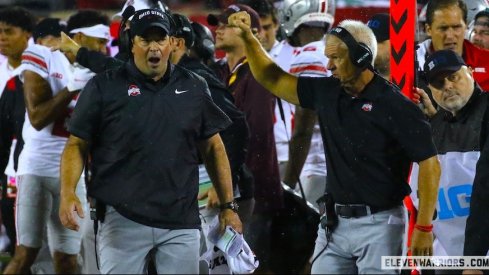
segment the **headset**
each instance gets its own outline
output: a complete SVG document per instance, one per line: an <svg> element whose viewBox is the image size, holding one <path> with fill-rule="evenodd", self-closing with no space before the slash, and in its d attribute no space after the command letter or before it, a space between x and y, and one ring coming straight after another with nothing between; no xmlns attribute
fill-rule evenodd
<svg viewBox="0 0 489 275"><path fill-rule="evenodd" d="M180 14L176 14L176 13L171 16L174 22L174 30L173 32L175 37L179 37L184 39L185 41L185 46L189 49L194 45L195 37L194 32L193 32L191 23L186 16Z"/></svg>
<svg viewBox="0 0 489 275"><path fill-rule="evenodd" d="M119 52L124 53L131 53L132 43L130 34L130 30L126 28L126 25L129 20L130 17L134 15L136 11L134 7L130 5L125 9L124 10L122 14L122 19L120 23L119 30L119 43L118 41Z"/></svg>
<svg viewBox="0 0 489 275"><path fill-rule="evenodd" d="M329 31L329 34L336 36L340 39L345 43L349 50L349 56L353 65L363 70L366 69L373 69L371 63L373 59L373 55L369 47L365 44L361 42L357 42L351 34L345 28L339 27L335 27Z"/></svg>
<svg viewBox="0 0 489 275"><path fill-rule="evenodd" d="M194 36L194 44L192 48L199 57L201 59L206 61L214 57L215 50L214 39L212 34L210 30L205 26L197 22L192 22L191 25L193 30Z"/></svg>

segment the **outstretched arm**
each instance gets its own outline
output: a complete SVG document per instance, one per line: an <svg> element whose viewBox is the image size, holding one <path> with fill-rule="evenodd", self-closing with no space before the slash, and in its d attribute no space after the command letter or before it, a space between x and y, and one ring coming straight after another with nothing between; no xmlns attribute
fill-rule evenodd
<svg viewBox="0 0 489 275"><path fill-rule="evenodd" d="M85 47L82 47L73 40L67 35L63 31L61 34L61 42L59 46L55 48L52 48L52 50L60 50L65 53L66 56L72 60L77 62L84 67L89 69L95 73L100 73L110 69L118 68L124 64L124 61L104 54L100 52L91 50Z"/></svg>
<svg viewBox="0 0 489 275"><path fill-rule="evenodd" d="M262 47L258 39L254 36L250 27L250 15L244 11L243 12L233 13L228 19L229 25L239 27L241 30L241 38L244 40L246 56L250 66L253 75L256 80L269 91L278 97L283 99L295 105L299 105L299 102L297 90L297 77L287 73L274 63Z"/></svg>

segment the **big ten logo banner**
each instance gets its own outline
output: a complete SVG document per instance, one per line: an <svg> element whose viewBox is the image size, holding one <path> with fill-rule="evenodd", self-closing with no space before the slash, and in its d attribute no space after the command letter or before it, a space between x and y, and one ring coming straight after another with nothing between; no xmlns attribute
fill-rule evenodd
<svg viewBox="0 0 489 275"><path fill-rule="evenodd" d="M436 217L433 221L433 233L437 236L434 245L434 255L461 255L463 252L463 243L465 228L465 223L470 211L470 204L472 189L472 184L475 174L477 161L481 153L472 151L470 152L449 152L438 155L442 172L439 183L437 203L436 207L437 213ZM410 183L412 190L410 196L416 209L419 205L419 191L418 184L419 166L415 163L412 168Z"/></svg>
<svg viewBox="0 0 489 275"><path fill-rule="evenodd" d="M449 152L438 155L442 173L440 179L438 193L437 214L437 222L460 218L466 218L469 213L470 199L472 191L472 185L475 174L477 162L481 152L472 151L470 152ZM415 206L419 207L418 186L418 182L419 166L415 163L412 168L410 180L410 184L412 191L410 195Z"/></svg>
<svg viewBox="0 0 489 275"><path fill-rule="evenodd" d="M443 187L439 189L438 196L438 220L444 220L451 219L457 217L465 217L469 215L470 198L472 191L472 182L458 185Z"/></svg>
<svg viewBox="0 0 489 275"><path fill-rule="evenodd" d="M414 58L415 36L415 23L417 12L416 0L390 0L390 30L391 52L391 57L390 61L391 65L391 81L399 87L404 95L410 98L412 97L412 88L414 84L414 79L415 75L414 70Z"/></svg>

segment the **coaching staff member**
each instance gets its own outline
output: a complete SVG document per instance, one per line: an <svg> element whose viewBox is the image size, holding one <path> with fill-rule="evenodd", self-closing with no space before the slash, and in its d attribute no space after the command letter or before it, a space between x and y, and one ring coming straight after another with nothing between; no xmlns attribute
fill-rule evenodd
<svg viewBox="0 0 489 275"><path fill-rule="evenodd" d="M419 109L399 92L397 88L370 69L376 53L376 40L371 30L361 22L348 20L341 22L338 28L333 28L326 37L325 55L329 58L328 68L334 77L298 77L285 73L270 59L250 30L248 14L242 12L231 15L228 23L242 29L241 37L245 41L247 57L253 74L264 87L276 95L294 104L317 111L326 153L328 174L326 191L333 197L339 222L327 244L324 230L320 228L316 245L312 273L383 273L390 271L381 269L381 255L400 255L404 227L393 220L402 220L403 209L402 200L411 190L406 182L411 162L418 162L420 167L420 208L417 219L417 226L413 233L412 248L414 255L431 255L433 238L430 228L435 207L440 170L429 124Z"/></svg>
<svg viewBox="0 0 489 275"><path fill-rule="evenodd" d="M212 101L205 83L201 78L180 67L171 65L168 60L175 39L169 36L170 25L168 16L157 9L139 10L134 16L131 26L133 60L119 69L97 75L87 85L81 95L69 127L71 134L62 157L60 218L65 226L78 231L79 225L75 212L80 216L85 215L74 192L77 180L82 172L84 159L90 153L92 166L92 180L88 191L90 196L107 205L105 216L100 228L100 252L101 273L123 273L144 274L149 256L154 259L158 273L198 273L200 239L197 197L198 193L198 150L201 153L222 204L220 216L221 228L229 224L240 233L242 229L233 200L229 165L221 139L217 133L229 125L230 121Z"/></svg>

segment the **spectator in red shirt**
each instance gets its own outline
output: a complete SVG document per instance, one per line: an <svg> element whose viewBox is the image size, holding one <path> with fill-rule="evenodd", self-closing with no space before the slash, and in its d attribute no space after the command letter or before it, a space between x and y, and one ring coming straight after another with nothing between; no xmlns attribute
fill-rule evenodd
<svg viewBox="0 0 489 275"><path fill-rule="evenodd" d="M426 15L426 32L432 38L420 43L417 53L420 71L422 70L425 59L434 52L439 50L448 49L453 50L462 57L467 65L472 68L474 77L483 90L489 90L489 51L479 48L464 38L467 27L467 7L464 1L460 0L431 0L428 4Z"/></svg>

